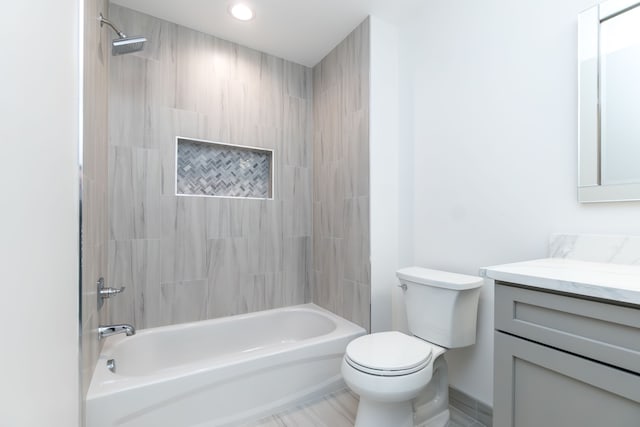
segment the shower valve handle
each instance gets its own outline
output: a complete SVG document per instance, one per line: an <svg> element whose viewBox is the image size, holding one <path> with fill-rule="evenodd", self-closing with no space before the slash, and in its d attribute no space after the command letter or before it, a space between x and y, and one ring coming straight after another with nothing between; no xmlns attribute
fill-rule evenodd
<svg viewBox="0 0 640 427"><path fill-rule="evenodd" d="M102 277L98 280L97 284L98 288L98 293L100 297L100 298L105 299L109 298L122 292L125 290L125 287L123 286L118 289L118 288L105 287L104 280Z"/></svg>

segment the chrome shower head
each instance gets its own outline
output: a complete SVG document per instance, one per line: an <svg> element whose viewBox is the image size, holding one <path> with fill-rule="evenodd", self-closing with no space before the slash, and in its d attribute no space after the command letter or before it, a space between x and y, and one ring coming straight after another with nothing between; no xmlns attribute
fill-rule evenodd
<svg viewBox="0 0 640 427"><path fill-rule="evenodd" d="M112 28L117 33L119 37L112 41L112 56L126 54L142 50L147 39L141 36L128 37L112 23L100 14L99 19L101 27L105 24Z"/></svg>
<svg viewBox="0 0 640 427"><path fill-rule="evenodd" d="M114 39L112 42L112 55L119 55L126 54L142 50L144 47L144 43L148 40L144 37L140 36L136 36L134 37L127 37Z"/></svg>

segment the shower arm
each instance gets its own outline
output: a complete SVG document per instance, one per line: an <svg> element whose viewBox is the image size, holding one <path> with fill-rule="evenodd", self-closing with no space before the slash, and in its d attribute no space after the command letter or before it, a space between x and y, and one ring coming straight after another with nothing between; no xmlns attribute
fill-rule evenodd
<svg viewBox="0 0 640 427"><path fill-rule="evenodd" d="M103 24L105 24L112 28L118 35L121 38L126 38L126 35L121 31L112 23L107 19L105 19L101 12L99 16L100 25L102 28Z"/></svg>

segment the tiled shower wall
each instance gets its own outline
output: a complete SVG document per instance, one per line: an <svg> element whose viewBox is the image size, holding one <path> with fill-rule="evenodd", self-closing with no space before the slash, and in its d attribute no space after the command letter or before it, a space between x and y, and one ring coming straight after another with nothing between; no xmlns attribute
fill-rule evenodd
<svg viewBox="0 0 640 427"><path fill-rule="evenodd" d="M369 212L369 20L367 19L317 65L313 69L314 114L313 190L313 276L311 291L313 301L330 310L369 329L370 325L370 296L371 290Z"/></svg>
<svg viewBox="0 0 640 427"><path fill-rule="evenodd" d="M82 386L82 396L86 394L99 352L97 329L102 313L98 312L96 296L96 283L99 277L106 275L107 263L107 129L108 74L109 48L111 36L105 27L101 29L97 18L100 12L106 15L107 7L107 0L84 0L84 62L83 111L82 206L82 230L81 234L82 266L81 310Z"/></svg>
<svg viewBox="0 0 640 427"><path fill-rule="evenodd" d="M311 69L115 5L110 5L109 18L128 33L145 35L150 40L142 52L110 58L109 121L109 214L108 285L128 287L124 293L108 301L111 322L129 322L141 328L212 318L306 302L311 264L312 73ZM182 196L175 196L175 136L180 136L271 149L275 149L274 200L251 200Z"/></svg>

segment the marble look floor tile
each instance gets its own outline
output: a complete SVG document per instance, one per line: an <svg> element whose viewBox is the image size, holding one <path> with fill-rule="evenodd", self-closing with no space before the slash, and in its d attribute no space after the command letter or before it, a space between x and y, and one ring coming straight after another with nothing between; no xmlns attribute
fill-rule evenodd
<svg viewBox="0 0 640 427"><path fill-rule="evenodd" d="M484 427L482 424L467 415L463 412L455 408L450 407L450 418L449 427Z"/></svg>
<svg viewBox="0 0 640 427"><path fill-rule="evenodd" d="M305 404L297 406L289 410L265 418L256 422L247 423L242 427L302 427L306 426L311 427L352 427L355 421L358 400L357 396L347 390L342 390L323 397L315 401Z"/></svg>
<svg viewBox="0 0 640 427"><path fill-rule="evenodd" d="M349 390L345 389L332 393L308 403L296 406L288 410L254 421L243 424L242 427L352 427L355 422L359 398ZM455 408L450 407L451 417L448 427L486 427Z"/></svg>

